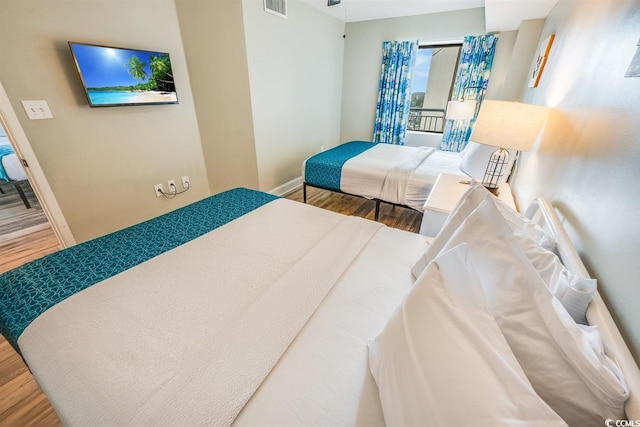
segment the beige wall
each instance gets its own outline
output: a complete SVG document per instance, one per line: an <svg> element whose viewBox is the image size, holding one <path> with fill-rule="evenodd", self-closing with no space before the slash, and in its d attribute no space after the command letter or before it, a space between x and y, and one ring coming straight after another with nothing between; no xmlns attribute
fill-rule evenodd
<svg viewBox="0 0 640 427"><path fill-rule="evenodd" d="M640 361L640 261L640 222L638 218L640 210L640 104L637 97L640 92L640 78L624 78L625 73L636 50L639 36L640 2L628 0L560 0L549 16L543 29L541 40L553 33L556 37L539 88L524 88L524 102L550 106L555 108L537 149L525 156L515 181L515 191L521 204L526 206L536 195L543 195L559 208L565 217L571 234L591 274L598 279L600 290L629 340L636 358Z"/></svg>
<svg viewBox="0 0 640 427"><path fill-rule="evenodd" d="M242 3L238 1L176 0L176 4L193 93L210 188L214 193L238 186L258 188L258 174L253 126L243 20Z"/></svg>
<svg viewBox="0 0 640 427"><path fill-rule="evenodd" d="M288 1L288 18L284 19L264 12L262 1L243 0L245 35L253 116L243 117L248 121L253 120L260 190L270 190L301 176L301 164L305 158L320 151L321 146L330 147L339 143L344 34L344 24L337 20L299 1Z"/></svg>
<svg viewBox="0 0 640 427"><path fill-rule="evenodd" d="M523 21L519 27L516 38L513 45L512 53L504 80L503 86L501 87L499 99L511 101L517 101L521 99L523 92L529 81L529 74L532 60L537 54L537 47L540 36L545 20L541 19L531 20ZM503 34L501 34L501 39L503 38Z"/></svg>
<svg viewBox="0 0 640 427"><path fill-rule="evenodd" d="M422 43L430 43L461 40L467 35L485 34L484 8L479 8L452 12L350 23L346 27L346 37L343 81L341 132L340 136L342 142L350 140L371 140L376 108L382 53L382 42L388 40L418 40Z"/></svg>
<svg viewBox="0 0 640 427"><path fill-rule="evenodd" d="M0 0L0 79L72 232L78 243L157 215L208 195L209 191L185 58L173 0L158 0L139 2L124 0L48 0ZM170 52L180 104L176 105L100 108L89 108L67 44L68 40ZM190 175L192 188L189 192L172 200L155 197L152 185L172 179L179 181L182 175ZM46 99L55 117L50 120L27 120L19 100Z"/></svg>

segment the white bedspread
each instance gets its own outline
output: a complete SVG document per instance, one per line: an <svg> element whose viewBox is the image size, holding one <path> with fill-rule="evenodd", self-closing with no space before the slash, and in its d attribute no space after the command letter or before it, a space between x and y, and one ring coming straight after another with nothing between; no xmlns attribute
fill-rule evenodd
<svg viewBox="0 0 640 427"><path fill-rule="evenodd" d="M459 175L465 175L459 169L461 158L458 153L442 152L430 147L412 147L387 144L379 144L349 160L343 165L341 179L341 191L362 196L368 198L376 198L393 203L405 205L417 210L422 211L429 193L437 178L439 173L449 173Z"/></svg>
<svg viewBox="0 0 640 427"><path fill-rule="evenodd" d="M381 328L388 315L411 283L410 267L426 246L422 236L385 229L378 223L347 217L286 200L277 200L201 237L83 291L45 312L25 330L18 342L35 377L65 424L88 425L138 424L229 425L286 350L291 346L261 389L274 387L284 402L293 399L293 411L287 411L270 400L277 395L259 391L239 420L279 422L275 414L284 414L290 421L304 419L312 422L314 414L323 413L324 402L292 395L290 385L306 385L308 394L317 395L308 387L323 381L324 399L336 405L331 378L341 378L347 389L344 414L329 412L336 421L370 420L356 409L361 393L376 400L375 386L366 368L366 340ZM397 251L378 241L391 233L403 235ZM351 331L356 323L360 342L341 342L342 330ZM384 265L403 270L402 284L396 285ZM348 367L334 366L330 358L332 351L341 354ZM388 252L386 264L373 256L372 252ZM380 420L380 408L376 407L372 420ZM316 353L318 343L330 347ZM324 363L322 371L316 371L315 363ZM328 293L327 303L316 309ZM298 376L306 371L310 381ZM398 255L412 253L406 260ZM365 269L353 267L363 262Z"/></svg>
<svg viewBox="0 0 640 427"><path fill-rule="evenodd" d="M436 150L432 148L420 147L412 155L408 155L397 162L389 169L382 185L380 193L380 199L397 204L406 204L406 191L412 175L417 168L422 164L425 159Z"/></svg>
<svg viewBox="0 0 640 427"><path fill-rule="evenodd" d="M368 366L368 354L366 342L380 333L389 317L413 284L413 279L408 272L415 261L427 248L424 236L384 227L373 238L331 291L236 420L235 425L244 426L384 426L384 421L377 388Z"/></svg>

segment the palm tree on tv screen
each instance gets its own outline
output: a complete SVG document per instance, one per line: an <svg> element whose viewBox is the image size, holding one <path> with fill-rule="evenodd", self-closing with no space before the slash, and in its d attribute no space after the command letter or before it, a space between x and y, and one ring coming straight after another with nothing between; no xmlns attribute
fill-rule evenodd
<svg viewBox="0 0 640 427"><path fill-rule="evenodd" d="M168 54L150 55L150 68L152 72L152 76L150 80L152 79L156 82L158 90L169 92L175 92L175 86L172 73L171 65Z"/></svg>
<svg viewBox="0 0 640 427"><path fill-rule="evenodd" d="M164 92L175 92L175 86L173 79L171 66L168 55L164 54L150 55L150 63L151 75L146 83L136 84L136 88L144 90L158 90ZM144 80L148 76L144 68L147 64L139 59L136 55L132 55L128 61L128 71L134 79Z"/></svg>
<svg viewBox="0 0 640 427"><path fill-rule="evenodd" d="M132 76L132 77L136 79L143 80L146 78L146 73L144 69L146 63L141 61L136 55L132 55L128 60L128 71Z"/></svg>

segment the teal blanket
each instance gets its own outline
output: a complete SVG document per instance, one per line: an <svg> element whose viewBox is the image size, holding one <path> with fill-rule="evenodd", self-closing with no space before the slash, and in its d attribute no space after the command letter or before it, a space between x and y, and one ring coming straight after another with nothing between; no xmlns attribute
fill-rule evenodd
<svg viewBox="0 0 640 427"><path fill-rule="evenodd" d="M277 198L269 194L247 189L239 188L221 193L147 221L46 256L0 275L0 332L18 352L17 340L29 324L49 308L80 291L213 230Z"/></svg>

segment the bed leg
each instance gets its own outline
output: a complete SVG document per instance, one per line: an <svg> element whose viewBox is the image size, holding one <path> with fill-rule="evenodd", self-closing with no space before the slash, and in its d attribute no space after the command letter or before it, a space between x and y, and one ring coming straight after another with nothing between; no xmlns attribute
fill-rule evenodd
<svg viewBox="0 0 640 427"><path fill-rule="evenodd" d="M379 215L380 204L380 200L376 200L376 205L374 213L374 220L377 221L378 221Z"/></svg>
<svg viewBox="0 0 640 427"><path fill-rule="evenodd" d="M305 182L303 182L303 201L306 205L307 201L307 187Z"/></svg>
<svg viewBox="0 0 640 427"><path fill-rule="evenodd" d="M21 187L20 186L19 182L15 181L14 184L15 187L26 208L28 209L32 207L31 206L28 201Z"/></svg>

